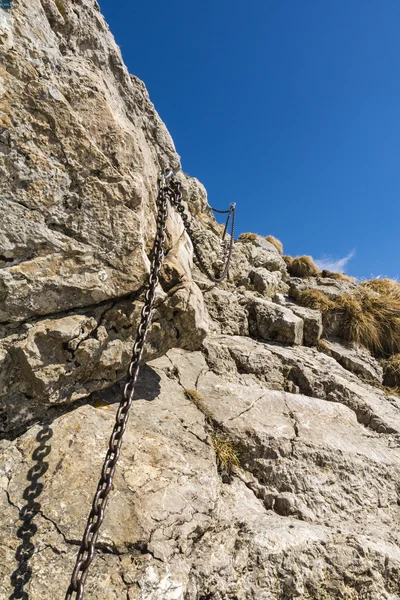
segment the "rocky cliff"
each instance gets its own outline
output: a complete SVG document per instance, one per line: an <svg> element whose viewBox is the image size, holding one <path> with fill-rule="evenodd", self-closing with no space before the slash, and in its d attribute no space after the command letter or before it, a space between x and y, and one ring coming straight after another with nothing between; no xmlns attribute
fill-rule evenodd
<svg viewBox="0 0 400 600"><path fill-rule="evenodd" d="M192 247L178 215L171 208L167 225L167 253L143 367L106 516L86 588L86 599L181 600L400 599L399 521L400 511L400 398L383 384L383 363L364 347L344 340L341 310L330 319L320 305L311 308L300 301L304 290L314 289L328 301L353 292L353 282L326 276L292 277L278 246L255 234L242 235L235 244L228 280L213 288L193 263ZM0 270L0 407L2 438L0 445L0 599L64 599L112 427L137 326L155 228L158 169L180 164L172 140L150 101L143 83L129 73L94 0L14 0L11 10L0 10L0 171L1 175ZM197 180L180 173L185 205L211 268L219 256L218 225L210 214L205 190Z"/></svg>

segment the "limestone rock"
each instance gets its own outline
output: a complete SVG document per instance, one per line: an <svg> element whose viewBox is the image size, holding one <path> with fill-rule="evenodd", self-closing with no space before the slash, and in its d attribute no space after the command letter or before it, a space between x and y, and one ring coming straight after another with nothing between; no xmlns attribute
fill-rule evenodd
<svg viewBox="0 0 400 600"><path fill-rule="evenodd" d="M327 278L314 277L304 278L299 278L291 277L287 282L290 289L289 294L292 298L297 299L299 293L305 290L310 289L318 290L326 294L329 298L333 299L343 294L351 292L356 287L354 283L350 282Z"/></svg>
<svg viewBox="0 0 400 600"><path fill-rule="evenodd" d="M207 337L203 343L203 352L208 366L212 371L226 380L246 385L256 385L271 389L286 390L285 370L280 360L265 344L245 337L221 335ZM177 357L174 350L169 353L175 364L180 365L182 361L181 356Z"/></svg>
<svg viewBox="0 0 400 600"><path fill-rule="evenodd" d="M397 492L400 452L392 437L383 438L359 424L353 412L341 404L247 385L229 384L219 376L206 372L202 355L175 351L144 369L133 409L134 427L127 429L124 448L99 543L100 560L95 562L87 586L87 598L115 598L124 593L133 598L199 598L205 594L228 596L281 599L283 594L312 590L312 597L322 600L326 595L347 596L361 590L366 598L392 598L386 589L396 589L398 569L400 565ZM93 473L99 471L121 386L93 395L92 404L58 416L51 424L35 426L17 440L1 442L5 470L2 485L3 542L1 568L1 593L7 598L15 588L9 567L17 571L20 541L12 536L15 520L27 514L25 490L31 485L26 479L27 470L32 467L39 487L32 521L34 553L28 564L32 570L24 586L33 600L43 597L44 590L55 599L63 597L94 486ZM201 401L225 436L241 443L240 468L235 470L231 483L220 482L205 415L184 396L185 385L196 385ZM179 356L179 375L172 367Z"/></svg>
<svg viewBox="0 0 400 600"><path fill-rule="evenodd" d="M297 316L288 308L279 306L272 302L265 300L255 299L249 302L249 327L250 335L258 339L266 341L274 341L286 344L302 344L304 328L302 319Z"/></svg>
<svg viewBox="0 0 400 600"><path fill-rule="evenodd" d="M125 596L131 579L134 593L145 584L151 597L151 579L158 594L173 587L174 576L163 582L166 572L158 581L157 572L163 569L162 564L178 552L187 552L195 539L209 527L216 499L218 477L213 449L204 430L204 417L186 398L181 388L162 373L147 368L138 387L135 405L135 426L124 436L125 458L121 460L111 499L112 508L107 514L99 543L110 554L142 556L140 568L125 560L125 569L118 563L115 583L107 579L114 561L108 561L106 572L102 574L102 561L94 569L94 580L88 590L88 598L102 597L115 598L124 591ZM15 443L3 443L2 464L7 465L3 478L2 512L11 513L2 534L13 528L15 521L27 512L25 489L35 484L27 482L27 468L36 468L36 504L32 509L31 527L36 526L34 550L36 556L31 565L34 573L44 571L42 577L29 582L29 595L32 600L39 600L46 584L46 595L55 599L63 596L66 589L89 504L97 483L94 473L99 474L110 430L115 417L115 404L122 392L121 385L94 398L93 404L59 416L53 423L32 428ZM12 572L18 565L13 556L20 542L15 538L7 551L9 562L2 562L0 596L7 597L15 587L10 579ZM197 465L181 459L189 451L198 455ZM109 587L108 597L96 587L96 580ZM41 550L48 548L46 562L42 564ZM42 493L37 487L40 479Z"/></svg>
<svg viewBox="0 0 400 600"><path fill-rule="evenodd" d="M279 357L285 367L286 377L298 387L300 392L307 396L327 399L334 402L340 402L354 411L359 422L379 432L392 433L400 433L400 398L389 396L378 388L363 382L359 378L348 371L333 358L312 348L300 347L284 347L274 344L265 344L269 350Z"/></svg>
<svg viewBox="0 0 400 600"><path fill-rule="evenodd" d="M149 273L156 218L157 171L160 167L180 165L171 137L151 104L144 84L128 72L96 2L84 0L78 3L48 0L17 1L10 12L0 10L0 84L2 115L0 121L0 197L2 212L0 227L0 350L3 365L1 379L2 429L8 430L41 414L46 403L72 402L117 381L126 372L142 305L142 290ZM173 346L198 348L208 328L202 295L192 279L193 253L180 217L171 209L167 220L167 255L158 292L158 305L145 358L157 357ZM179 174L191 211L206 211L207 201L204 189L198 181ZM207 228L213 220L207 216Z"/></svg>
<svg viewBox="0 0 400 600"><path fill-rule="evenodd" d="M292 600L400 600L400 398L381 389L382 369L368 354L330 340L330 357L314 348L321 334L321 313L297 306L295 300L301 290L312 286L333 297L351 290L355 284L324 278L290 279L288 293L286 264L276 248L259 235L242 236L235 242L229 278L216 288L193 265L193 250L179 216L171 209L168 216L166 253L140 376L94 560L86 584L85 600ZM121 396L143 301L143 289L149 270L156 219L157 172L162 167L180 165L173 142L150 101L144 83L128 73L96 2L89 0L14 0L12 11L0 10L0 197L2 216L0 227L0 598L63 599L67 588ZM213 218L203 185L180 172L184 203L208 267L219 269L221 226Z"/></svg>
<svg viewBox="0 0 400 600"><path fill-rule="evenodd" d="M286 264L274 245L267 241L262 236L255 236L254 239L248 240L240 238L236 241L233 252L230 270L230 279L238 279L248 276L250 272L257 268L263 268L272 272L276 271L280 272L283 276L287 277Z"/></svg>
<svg viewBox="0 0 400 600"><path fill-rule="evenodd" d="M322 335L323 331L322 315L320 311L304 307L299 306L292 302L286 302L285 304L294 314L302 319L304 324L304 344L310 346L315 346Z"/></svg>
<svg viewBox="0 0 400 600"><path fill-rule="evenodd" d="M231 291L226 291L216 288L205 294L206 304L210 315L215 324L215 328L218 333L225 333L231 335L248 335L249 329L248 322L247 299L239 297Z"/></svg>
<svg viewBox="0 0 400 600"><path fill-rule="evenodd" d="M249 277L255 288L261 294L266 297L271 298L278 293L287 293L288 289L288 285L282 281L282 273L279 271L270 271L260 266L259 268L255 269L249 273Z"/></svg>
<svg viewBox="0 0 400 600"><path fill-rule="evenodd" d="M360 375L368 380L375 381L382 385L383 377L383 369L377 360L373 358L369 352L364 348L355 346L342 340L324 339L323 344L329 354L340 364L345 368L352 372Z"/></svg>

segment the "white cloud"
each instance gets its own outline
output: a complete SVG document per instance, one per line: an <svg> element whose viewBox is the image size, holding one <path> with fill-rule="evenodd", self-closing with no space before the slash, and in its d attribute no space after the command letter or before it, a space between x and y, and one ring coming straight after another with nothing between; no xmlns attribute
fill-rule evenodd
<svg viewBox="0 0 400 600"><path fill-rule="evenodd" d="M315 260L316 265L322 270L329 270L335 272L344 272L348 262L353 258L356 253L354 249L345 256L341 258L337 259L331 256L326 256L322 258Z"/></svg>

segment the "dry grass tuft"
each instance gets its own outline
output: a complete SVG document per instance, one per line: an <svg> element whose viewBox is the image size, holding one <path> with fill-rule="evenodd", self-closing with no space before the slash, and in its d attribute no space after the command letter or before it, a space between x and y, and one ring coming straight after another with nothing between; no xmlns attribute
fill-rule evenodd
<svg viewBox="0 0 400 600"><path fill-rule="evenodd" d="M271 235L267 235L265 239L270 243L275 246L279 254L283 255L283 245L280 240L279 240L275 237Z"/></svg>
<svg viewBox="0 0 400 600"><path fill-rule="evenodd" d="M208 423L213 429L211 436L212 443L215 451L219 468L229 473L231 472L234 466L238 467L240 466L239 457L239 452L237 447L231 440L221 437L216 431L212 413L204 404L204 402L200 394L195 389L185 389L184 391L186 396L203 414L205 416Z"/></svg>
<svg viewBox="0 0 400 600"><path fill-rule="evenodd" d="M390 357L385 361L383 365L384 371L384 384L389 387L394 388L398 388L400 385L400 353L396 353Z"/></svg>
<svg viewBox="0 0 400 600"><path fill-rule="evenodd" d="M365 289L372 290L379 293L400 301L400 283L392 279L386 278L384 279L374 279L361 282L358 287Z"/></svg>
<svg viewBox="0 0 400 600"><path fill-rule="evenodd" d="M294 277L314 277L320 275L320 270L315 264L313 260L310 256L300 256L294 258L291 263L288 267L290 275Z"/></svg>
<svg viewBox="0 0 400 600"><path fill-rule="evenodd" d="M336 299L337 306L340 311L340 325L339 334L344 339L361 345L373 351L378 351L380 348L380 327L375 317L367 307L367 296L358 290L353 293L342 295Z"/></svg>
<svg viewBox="0 0 400 600"><path fill-rule="evenodd" d="M373 353L379 356L389 356L400 353L400 284L394 280L386 279L376 279L363 282L358 285L349 293L343 294L335 299L331 299L320 291L311 289L301 292L297 298L300 305L320 310L324 316L331 316L333 312L339 313L339 334L342 339L356 343L365 347Z"/></svg>
<svg viewBox="0 0 400 600"><path fill-rule="evenodd" d="M376 279L360 283L350 294L341 295L336 302L342 316L341 336L345 339L359 343L375 353L389 356L400 352L400 284L394 280L386 279Z"/></svg>
<svg viewBox="0 0 400 600"><path fill-rule="evenodd" d="M335 302L330 299L327 295L319 290L313 289L309 289L303 291L299 293L297 300L300 305L306 307L319 310L323 313L327 313L335 308Z"/></svg>
<svg viewBox="0 0 400 600"><path fill-rule="evenodd" d="M289 271L290 269L291 264L292 266L293 260L294 260L292 256L288 255L283 255L282 257L285 262L288 269Z"/></svg>
<svg viewBox="0 0 400 600"><path fill-rule="evenodd" d="M200 394L194 389L184 389L185 395L203 414L210 423L212 422L213 418L212 412L204 405L204 402Z"/></svg>
<svg viewBox="0 0 400 600"><path fill-rule="evenodd" d="M225 439L214 433L211 436L212 441L217 458L217 461L220 468L228 473L232 471L233 467L240 467L239 454L238 450L233 442L229 440Z"/></svg>
<svg viewBox="0 0 400 600"><path fill-rule="evenodd" d="M400 378L400 353L397 353L393 355L387 360L385 367L386 372L389 372L394 375Z"/></svg>
<svg viewBox="0 0 400 600"><path fill-rule="evenodd" d="M59 12L66 21L67 13L65 5L65 0L54 0L54 1Z"/></svg>
<svg viewBox="0 0 400 600"><path fill-rule="evenodd" d="M319 339L316 346L318 351L325 354L329 356L332 356L332 353L325 341L323 339Z"/></svg>
<svg viewBox="0 0 400 600"><path fill-rule="evenodd" d="M329 278L337 280L349 282L353 283L355 282L355 278L349 276L343 273L336 272L332 272L328 270L323 270L320 275L324 278Z"/></svg>
<svg viewBox="0 0 400 600"><path fill-rule="evenodd" d="M244 233L239 236L239 240L244 241L253 241L257 239L257 234L253 233Z"/></svg>

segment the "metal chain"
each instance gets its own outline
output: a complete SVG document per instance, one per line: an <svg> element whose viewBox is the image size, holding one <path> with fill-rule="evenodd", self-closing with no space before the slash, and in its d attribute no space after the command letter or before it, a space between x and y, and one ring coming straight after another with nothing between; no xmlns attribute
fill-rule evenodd
<svg viewBox="0 0 400 600"><path fill-rule="evenodd" d="M195 253L203 271L215 282L221 281L227 275L233 243L235 212L235 206L231 205L226 227L232 214L232 223L229 255L221 277L215 278L208 270L200 252L182 203L182 188L180 183L174 179L174 172L168 168L165 172L160 172L159 189L157 200L157 226L150 272L145 300L128 371L128 380L124 388L123 395L117 413L107 452L87 523L70 582L66 595L64 600L82 600L84 592L84 587L90 565L94 557L97 538L103 521L109 493L111 489L117 463L121 449L123 437L128 421L130 408L133 401L134 389L138 376L142 354L149 326L151 322L155 295L163 262L166 225L168 211L167 200L177 209L182 218L185 227L191 239Z"/></svg>
<svg viewBox="0 0 400 600"><path fill-rule="evenodd" d="M231 212L231 209L225 210L219 210L212 207L209 208L214 212L221 214L226 214Z"/></svg>
<svg viewBox="0 0 400 600"><path fill-rule="evenodd" d="M193 248L200 267L203 272L209 279L215 283L221 283L226 277L228 272L232 254L234 239L236 205L232 203L228 212L229 214L223 237L224 240L229 222L229 218L231 218L231 225L230 238L226 260L224 267L221 273L218 277L211 273L206 264L194 235L188 216L182 203L182 185L175 179L171 181L170 186L173 192L173 197L171 200L172 205L176 208L181 217L186 230L192 242Z"/></svg>

